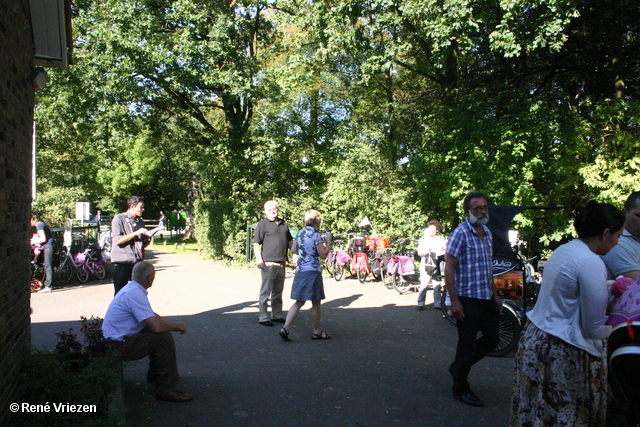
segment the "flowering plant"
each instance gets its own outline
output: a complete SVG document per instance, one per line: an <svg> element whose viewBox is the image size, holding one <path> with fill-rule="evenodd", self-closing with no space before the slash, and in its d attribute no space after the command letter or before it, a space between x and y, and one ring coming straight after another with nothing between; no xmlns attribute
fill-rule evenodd
<svg viewBox="0 0 640 427"><path fill-rule="evenodd" d="M55 351L33 350L31 355L26 355L20 375L20 396L32 405L57 405L68 402L74 405L94 405L97 422L88 421L85 413L46 411L36 414L21 410L16 416L22 416L15 425L97 425L108 425L100 421L109 417L109 400L108 393L118 387L121 369L117 366L120 362L119 354L107 346L101 331L102 319L91 316L91 318L81 317L80 335L84 338L79 338L72 328L56 333L58 340Z"/></svg>
<svg viewBox="0 0 640 427"><path fill-rule="evenodd" d="M99 317L95 317L92 315L88 320L85 316L81 316L81 321L82 325L79 332L83 333L84 341L86 347L91 348L102 347L104 343L104 338L102 332L102 324L103 320Z"/></svg>
<svg viewBox="0 0 640 427"><path fill-rule="evenodd" d="M61 359L77 367L85 365L90 357L106 353L107 347L101 330L102 322L102 318L91 316L89 319L82 315L80 331L83 335L83 342L79 342L77 334L73 334L73 327L66 331L55 333L58 337L58 342L56 346L56 352Z"/></svg>

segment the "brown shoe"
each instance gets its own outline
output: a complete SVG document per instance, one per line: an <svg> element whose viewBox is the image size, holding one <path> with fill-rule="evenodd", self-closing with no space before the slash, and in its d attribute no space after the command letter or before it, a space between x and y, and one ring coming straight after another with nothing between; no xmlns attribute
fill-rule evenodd
<svg viewBox="0 0 640 427"><path fill-rule="evenodd" d="M173 391L161 393L157 393L156 396L157 400L172 402L188 402L192 400L192 395L186 394L177 389Z"/></svg>

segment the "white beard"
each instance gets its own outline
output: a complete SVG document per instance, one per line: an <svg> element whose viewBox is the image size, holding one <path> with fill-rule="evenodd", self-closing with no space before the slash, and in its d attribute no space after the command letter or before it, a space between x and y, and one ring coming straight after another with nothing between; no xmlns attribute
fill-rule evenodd
<svg viewBox="0 0 640 427"><path fill-rule="evenodd" d="M489 221L489 215L487 214L480 217L476 216L470 211L469 212L469 218L468 218L471 225L476 226L480 225L482 226L486 225Z"/></svg>

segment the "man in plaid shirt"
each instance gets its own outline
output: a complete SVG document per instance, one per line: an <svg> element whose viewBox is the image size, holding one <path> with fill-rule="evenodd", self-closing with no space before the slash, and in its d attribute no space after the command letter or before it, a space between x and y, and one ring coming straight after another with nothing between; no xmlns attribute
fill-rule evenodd
<svg viewBox="0 0 640 427"><path fill-rule="evenodd" d="M471 366L486 356L499 343L499 322L502 308L502 304L492 280L492 234L486 226L489 219L488 204L484 193L480 191L472 191L465 196L463 207L467 220L457 227L450 235L446 252L445 283L451 299L451 312L457 323L458 337L455 359L449 367L449 372L453 378L453 393L455 399L472 406L484 406L484 402L473 393L467 379ZM478 331L482 331L482 336L477 339Z"/></svg>

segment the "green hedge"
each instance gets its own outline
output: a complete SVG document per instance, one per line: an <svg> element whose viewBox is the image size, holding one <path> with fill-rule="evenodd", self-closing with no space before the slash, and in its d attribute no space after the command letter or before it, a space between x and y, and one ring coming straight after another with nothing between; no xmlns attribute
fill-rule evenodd
<svg viewBox="0 0 640 427"><path fill-rule="evenodd" d="M194 203L195 215L195 234L203 257L209 259L221 259L244 260L245 240L246 236L244 214L235 210L232 201L217 201L206 199L199 199Z"/></svg>

